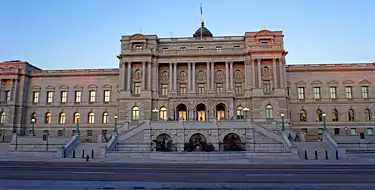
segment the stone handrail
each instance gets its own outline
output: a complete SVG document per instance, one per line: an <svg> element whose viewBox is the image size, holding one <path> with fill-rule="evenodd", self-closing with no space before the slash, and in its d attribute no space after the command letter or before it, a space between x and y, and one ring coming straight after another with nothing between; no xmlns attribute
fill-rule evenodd
<svg viewBox="0 0 375 190"><path fill-rule="evenodd" d="M281 133L282 135L282 137L284 141L284 143L283 143L285 147L287 150L288 151L292 151L292 146L293 146L288 137L288 133L286 133L285 131Z"/></svg>
<svg viewBox="0 0 375 190"><path fill-rule="evenodd" d="M66 143L62 148L58 150L58 155L62 157L63 159L65 154L65 156L67 155L77 146L80 144L80 136L76 135L74 136L73 136L71 140ZM61 149L61 153L60 151Z"/></svg>
<svg viewBox="0 0 375 190"><path fill-rule="evenodd" d="M345 148L340 148L339 146L334 139L330 136L328 132L325 131L323 134L323 142L325 143L326 147L330 149L330 150L338 153L338 155L337 155L339 159L347 159L346 155L346 151Z"/></svg>
<svg viewBox="0 0 375 190"><path fill-rule="evenodd" d="M111 140L106 144L106 151L111 151L115 148L117 141L117 135L113 135L115 136L112 136Z"/></svg>

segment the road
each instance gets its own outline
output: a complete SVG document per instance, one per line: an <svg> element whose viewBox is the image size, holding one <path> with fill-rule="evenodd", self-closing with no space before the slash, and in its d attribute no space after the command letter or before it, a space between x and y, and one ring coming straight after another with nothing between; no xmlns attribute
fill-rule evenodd
<svg viewBox="0 0 375 190"><path fill-rule="evenodd" d="M0 179L5 180L47 180L54 181L101 181L136 182L140 183L145 182L167 182L201 183L240 184L240 183L251 184L320 184L350 185L360 184L370 186L375 190L375 165L278 165L274 164L252 165L239 164L235 165L219 164L173 164L119 163L79 163L51 162L0 162Z"/></svg>

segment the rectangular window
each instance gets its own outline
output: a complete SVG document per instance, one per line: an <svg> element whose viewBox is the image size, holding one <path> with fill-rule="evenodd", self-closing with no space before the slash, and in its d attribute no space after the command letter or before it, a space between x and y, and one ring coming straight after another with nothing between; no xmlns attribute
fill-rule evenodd
<svg viewBox="0 0 375 190"><path fill-rule="evenodd" d="M346 86L345 88L346 98L348 99L352 99L352 87L350 86Z"/></svg>
<svg viewBox="0 0 375 190"><path fill-rule="evenodd" d="M323 128L318 128L318 135L322 135L323 133Z"/></svg>
<svg viewBox="0 0 375 190"><path fill-rule="evenodd" d="M298 99L300 100L304 100L305 98L305 94L304 87L298 87Z"/></svg>
<svg viewBox="0 0 375 190"><path fill-rule="evenodd" d="M137 51L142 51L143 48L142 45L137 45L136 48Z"/></svg>
<svg viewBox="0 0 375 190"><path fill-rule="evenodd" d="M239 46L234 46L234 49L239 49L241 47Z"/></svg>
<svg viewBox="0 0 375 190"><path fill-rule="evenodd" d="M10 92L11 91L5 91L5 101L7 102L11 101Z"/></svg>
<svg viewBox="0 0 375 190"><path fill-rule="evenodd" d="M168 88L169 88L167 84L163 84L161 87L162 87L161 94L162 92L161 96L168 96Z"/></svg>
<svg viewBox="0 0 375 190"><path fill-rule="evenodd" d="M356 135L356 128L351 128L351 129L350 131L351 135Z"/></svg>
<svg viewBox="0 0 375 190"><path fill-rule="evenodd" d="M302 128L302 134L303 132L306 136L308 133L308 132L307 128Z"/></svg>
<svg viewBox="0 0 375 190"><path fill-rule="evenodd" d="M223 92L223 84L221 83L217 83L216 86L216 90L217 94L222 94Z"/></svg>
<svg viewBox="0 0 375 190"><path fill-rule="evenodd" d="M58 130L58 136L64 136L63 131L64 130Z"/></svg>
<svg viewBox="0 0 375 190"><path fill-rule="evenodd" d="M187 93L186 88L186 84L180 84L180 93L181 95L185 95Z"/></svg>
<svg viewBox="0 0 375 190"><path fill-rule="evenodd" d="M92 136L92 130L87 130L87 136Z"/></svg>
<svg viewBox="0 0 375 190"><path fill-rule="evenodd" d="M134 83L134 91L133 95L139 96L141 91L141 83Z"/></svg>
<svg viewBox="0 0 375 190"><path fill-rule="evenodd" d="M39 92L38 91L34 91L33 94L33 104L37 104L39 100Z"/></svg>
<svg viewBox="0 0 375 190"><path fill-rule="evenodd" d="M373 129L371 128L367 128L367 134L369 135L373 135Z"/></svg>
<svg viewBox="0 0 375 190"><path fill-rule="evenodd" d="M63 104L67 103L67 91L62 91L61 94L61 101L59 101Z"/></svg>
<svg viewBox="0 0 375 190"><path fill-rule="evenodd" d="M198 50L203 50L205 48L203 47L198 47Z"/></svg>
<svg viewBox="0 0 375 190"><path fill-rule="evenodd" d="M164 52L168 50L168 48L162 48L163 53Z"/></svg>
<svg viewBox="0 0 375 190"><path fill-rule="evenodd" d="M236 95L240 95L243 94L242 89L242 83L236 83L235 86L235 93Z"/></svg>
<svg viewBox="0 0 375 190"><path fill-rule="evenodd" d="M264 93L270 93L271 91L270 85L270 81L268 80L264 80L263 83L263 87Z"/></svg>
<svg viewBox="0 0 375 190"><path fill-rule="evenodd" d="M47 94L47 103L50 104L53 102L53 92L52 91L48 91Z"/></svg>
<svg viewBox="0 0 375 190"><path fill-rule="evenodd" d="M186 51L186 47L180 47L181 52L182 51Z"/></svg>
<svg viewBox="0 0 375 190"><path fill-rule="evenodd" d="M89 90L89 103L95 103L96 99L96 91L95 90L91 90L90 92Z"/></svg>
<svg viewBox="0 0 375 190"><path fill-rule="evenodd" d="M266 48L268 44L267 42L261 42L261 46L262 48Z"/></svg>
<svg viewBox="0 0 375 190"><path fill-rule="evenodd" d="M363 86L361 87L362 93L362 98L364 99L368 99L368 86Z"/></svg>
<svg viewBox="0 0 375 190"><path fill-rule="evenodd" d="M217 52L221 52L222 50L222 46L216 46L216 50Z"/></svg>
<svg viewBox="0 0 375 190"><path fill-rule="evenodd" d="M201 83L199 84L198 85L198 94L201 95L205 93L205 84L203 83L204 84Z"/></svg>
<svg viewBox="0 0 375 190"><path fill-rule="evenodd" d="M104 103L109 103L110 102L111 92L110 90L105 90L104 93Z"/></svg>
<svg viewBox="0 0 375 190"><path fill-rule="evenodd" d="M337 98L336 87L330 87L330 98L332 99L336 99Z"/></svg>
<svg viewBox="0 0 375 190"><path fill-rule="evenodd" d="M317 100L321 99L320 92L320 87L314 87L313 91L314 89L314 99Z"/></svg>
<svg viewBox="0 0 375 190"><path fill-rule="evenodd" d="M75 91L75 103L81 103L81 96L82 92L80 91Z"/></svg>
<svg viewBox="0 0 375 190"><path fill-rule="evenodd" d="M334 133L335 135L339 135L340 133L340 128L334 128Z"/></svg>

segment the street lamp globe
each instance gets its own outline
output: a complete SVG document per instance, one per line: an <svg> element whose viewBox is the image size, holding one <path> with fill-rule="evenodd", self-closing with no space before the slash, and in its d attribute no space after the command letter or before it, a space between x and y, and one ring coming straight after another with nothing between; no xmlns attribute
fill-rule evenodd
<svg viewBox="0 0 375 190"><path fill-rule="evenodd" d="M323 113L322 116L325 117L326 117L326 113Z"/></svg>
<svg viewBox="0 0 375 190"><path fill-rule="evenodd" d="M116 115L113 117L116 119L119 117Z"/></svg>
<svg viewBox="0 0 375 190"><path fill-rule="evenodd" d="M33 117L31 120L32 123L35 123L35 119Z"/></svg>
<svg viewBox="0 0 375 190"><path fill-rule="evenodd" d="M281 115L281 117L284 117L285 116L283 112Z"/></svg>

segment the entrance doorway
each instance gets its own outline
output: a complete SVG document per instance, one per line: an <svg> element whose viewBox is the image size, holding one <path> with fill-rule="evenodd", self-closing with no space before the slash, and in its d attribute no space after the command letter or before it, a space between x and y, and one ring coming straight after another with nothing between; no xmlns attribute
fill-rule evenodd
<svg viewBox="0 0 375 190"><path fill-rule="evenodd" d="M194 134L190 137L187 149L187 151L206 151L207 145L205 136L199 133L195 133L197 134Z"/></svg>
<svg viewBox="0 0 375 190"><path fill-rule="evenodd" d="M186 121L187 119L187 109L186 105L182 104L179 104L176 109L178 118L179 119L184 118L182 119Z"/></svg>
<svg viewBox="0 0 375 190"><path fill-rule="evenodd" d="M203 104L198 104L196 108L197 112L197 120L200 121L206 121L206 106Z"/></svg>
<svg viewBox="0 0 375 190"><path fill-rule="evenodd" d="M218 121L223 120L225 120L225 111L226 109L225 104L221 103L217 105L216 108L216 116Z"/></svg>
<svg viewBox="0 0 375 190"><path fill-rule="evenodd" d="M241 142L241 140L239 136L237 134L233 133L230 133L226 135L223 140L223 147L222 145L221 150L228 151L245 151L245 144Z"/></svg>

